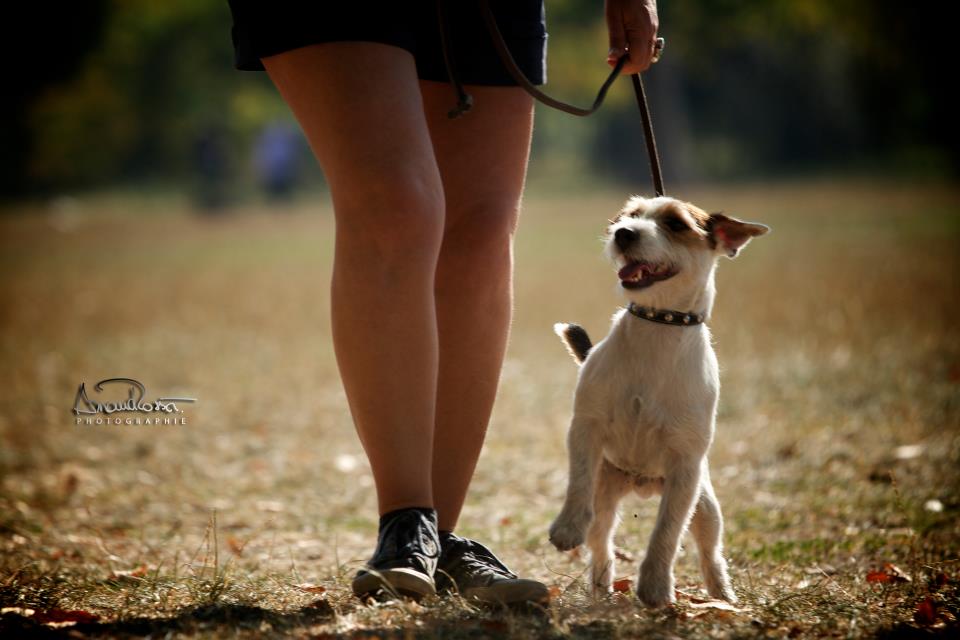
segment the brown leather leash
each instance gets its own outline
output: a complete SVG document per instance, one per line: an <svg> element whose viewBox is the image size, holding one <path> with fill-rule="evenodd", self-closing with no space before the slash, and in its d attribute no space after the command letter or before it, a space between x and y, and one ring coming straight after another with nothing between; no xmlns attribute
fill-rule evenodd
<svg viewBox="0 0 960 640"><path fill-rule="evenodd" d="M598 110L603 103L609 89L619 75L628 58L627 53L620 57L610 74L600 88L592 105L588 109L563 102L544 93L531 83L516 63L500 31L488 0L478 0L485 23L495 48L506 69L516 83L535 99L548 106L578 117L589 116ZM648 158L655 191L659 197L665 193L652 122L641 75L636 73L631 75L632 83L641 117ZM449 46L449 32L443 0L437 0L438 13L443 51L448 74L457 94L457 106L447 114L451 118L459 117L472 108L473 100L459 80ZM657 38L655 50L655 62L664 46L664 38Z"/></svg>

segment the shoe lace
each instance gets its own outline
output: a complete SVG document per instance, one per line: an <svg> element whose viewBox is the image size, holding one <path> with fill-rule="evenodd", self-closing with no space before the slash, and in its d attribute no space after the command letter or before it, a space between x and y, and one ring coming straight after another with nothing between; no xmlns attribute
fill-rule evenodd
<svg viewBox="0 0 960 640"><path fill-rule="evenodd" d="M507 579L513 579L517 576L507 568L489 549L474 541L467 539L458 539L456 543L456 549L451 549L451 552L457 552L457 557L453 564L456 568L476 574Z"/></svg>

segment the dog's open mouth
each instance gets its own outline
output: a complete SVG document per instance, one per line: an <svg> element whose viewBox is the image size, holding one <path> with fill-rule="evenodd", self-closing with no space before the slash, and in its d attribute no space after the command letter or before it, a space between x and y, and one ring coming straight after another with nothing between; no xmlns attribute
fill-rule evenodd
<svg viewBox="0 0 960 640"><path fill-rule="evenodd" d="M677 271L668 265L658 265L643 261L630 260L619 270L618 275L622 286L627 289L642 289L660 281L668 279L676 275Z"/></svg>

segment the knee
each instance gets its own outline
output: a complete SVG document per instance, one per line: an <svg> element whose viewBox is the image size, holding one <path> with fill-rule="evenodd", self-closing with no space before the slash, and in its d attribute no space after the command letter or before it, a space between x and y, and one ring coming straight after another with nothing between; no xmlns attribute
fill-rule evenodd
<svg viewBox="0 0 960 640"><path fill-rule="evenodd" d="M337 223L337 248L351 251L367 264L394 268L400 265L412 267L420 263L434 268L443 237L444 221L444 207L442 187L439 181L414 172L395 172L392 176L378 171L368 180L360 180L357 185L346 191L333 194Z"/></svg>
<svg viewBox="0 0 960 640"><path fill-rule="evenodd" d="M467 204L453 205L447 210L447 224L444 232L443 247L444 255L463 260L495 260L499 257L509 259L510 248L517 224L519 204L515 198L490 196L477 199Z"/></svg>

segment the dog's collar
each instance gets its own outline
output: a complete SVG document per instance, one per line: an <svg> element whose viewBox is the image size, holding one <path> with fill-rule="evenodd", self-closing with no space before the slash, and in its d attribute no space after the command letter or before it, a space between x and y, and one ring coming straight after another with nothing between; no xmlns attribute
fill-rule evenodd
<svg viewBox="0 0 960 640"><path fill-rule="evenodd" d="M702 324L705 319L705 313L682 312L668 309L658 309L637 305L632 302L627 306L627 310L636 317L653 322L677 326L692 326Z"/></svg>

